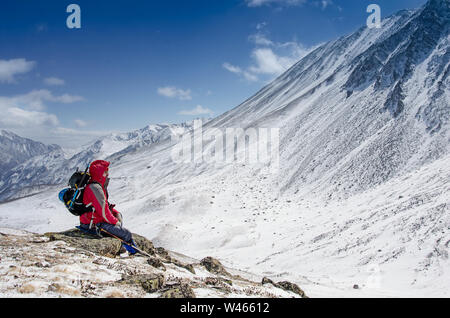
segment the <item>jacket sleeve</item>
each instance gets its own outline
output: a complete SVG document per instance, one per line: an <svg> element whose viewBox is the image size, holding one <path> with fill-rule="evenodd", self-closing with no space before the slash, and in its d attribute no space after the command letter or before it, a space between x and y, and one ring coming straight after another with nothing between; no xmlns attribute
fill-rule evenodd
<svg viewBox="0 0 450 318"><path fill-rule="evenodd" d="M114 216L110 210L106 197L101 185L95 183L87 187L85 191L85 196L87 196L85 201L91 203L95 210L95 215L104 222L110 224L115 225L118 221Z"/></svg>

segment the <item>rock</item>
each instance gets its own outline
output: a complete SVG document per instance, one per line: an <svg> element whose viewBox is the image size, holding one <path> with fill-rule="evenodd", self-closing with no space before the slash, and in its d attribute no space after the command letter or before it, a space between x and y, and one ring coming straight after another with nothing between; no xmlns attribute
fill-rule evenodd
<svg viewBox="0 0 450 318"><path fill-rule="evenodd" d="M200 263L202 265L210 272L214 274L216 274L230 276L230 275L225 269L223 266L218 260L211 257L207 257L203 259L202 259Z"/></svg>
<svg viewBox="0 0 450 318"><path fill-rule="evenodd" d="M77 229L75 229L57 233L47 233L44 235L52 241L60 240L65 242L74 247L83 249L103 256L112 257L120 255L122 250L122 244L120 240L113 238L105 237L101 238L93 235L87 234ZM133 238L138 247L145 252L151 255L155 255L155 249L151 241L137 234L133 234Z"/></svg>
<svg viewBox="0 0 450 318"><path fill-rule="evenodd" d="M168 290L164 291L160 298L196 298L195 294L191 287L187 284L180 283L182 284L177 284L170 287Z"/></svg>
<svg viewBox="0 0 450 318"><path fill-rule="evenodd" d="M212 286L215 289L223 292L226 294L228 294L232 292L231 288L229 287L233 285L233 284L231 280L226 279L219 277L208 277L204 280L204 284L208 286Z"/></svg>
<svg viewBox="0 0 450 318"><path fill-rule="evenodd" d="M266 284L270 284L275 285L275 283L273 281L266 277L265 276L262 280L262 285Z"/></svg>
<svg viewBox="0 0 450 318"><path fill-rule="evenodd" d="M307 298L303 290L297 285L293 283L285 281L277 283L277 287L281 288L285 290L293 292L299 295L303 298Z"/></svg>
<svg viewBox="0 0 450 318"><path fill-rule="evenodd" d="M162 288L164 284L164 276L160 274L140 274L138 275L124 275L118 283L123 284L138 285L142 287L147 293L152 293L156 292Z"/></svg>
<svg viewBox="0 0 450 318"><path fill-rule="evenodd" d="M170 258L170 257L168 253L164 248L161 247L157 247L159 248L156 248L156 254L160 255L162 257L168 259L166 258Z"/></svg>
<svg viewBox="0 0 450 318"><path fill-rule="evenodd" d="M144 237L134 233L132 235L135 242L138 248L147 253L151 255L155 255L156 253L155 248L152 242Z"/></svg>
<svg viewBox="0 0 450 318"><path fill-rule="evenodd" d="M192 264L185 264L175 259L169 257L169 262L179 267L183 268L187 270L193 274L195 274L195 272L194 268Z"/></svg>
<svg viewBox="0 0 450 318"><path fill-rule="evenodd" d="M303 298L308 298L302 289L297 285L293 283L286 281L281 282L277 283L273 282L273 281L266 277L265 276L262 280L262 285L267 284L271 284L276 287L284 290L293 292L297 294Z"/></svg>
<svg viewBox="0 0 450 318"><path fill-rule="evenodd" d="M159 258L151 257L153 258L148 258L147 263L150 265L155 268L160 268L165 271L166 269L164 265L160 259Z"/></svg>
<svg viewBox="0 0 450 318"><path fill-rule="evenodd" d="M195 274L195 272L194 268L192 264L185 264L176 259L171 257L167 251L163 248L161 247L159 247L155 249L156 254L159 256L163 258L166 263L170 263L187 270L193 274Z"/></svg>
<svg viewBox="0 0 450 318"><path fill-rule="evenodd" d="M71 230L59 233L47 233L44 235L52 241L63 241L74 247L83 249L103 256L112 257L119 255L122 244L119 240L112 238L100 238L90 235L84 233L76 229Z"/></svg>
<svg viewBox="0 0 450 318"><path fill-rule="evenodd" d="M353 284L353 289L359 289L359 285L355 284L354 286Z"/></svg>
<svg viewBox="0 0 450 318"><path fill-rule="evenodd" d="M218 277L207 277L204 282L205 282L206 285L209 285L216 286L220 284L226 284L232 286L232 284L233 284L231 280L225 279Z"/></svg>

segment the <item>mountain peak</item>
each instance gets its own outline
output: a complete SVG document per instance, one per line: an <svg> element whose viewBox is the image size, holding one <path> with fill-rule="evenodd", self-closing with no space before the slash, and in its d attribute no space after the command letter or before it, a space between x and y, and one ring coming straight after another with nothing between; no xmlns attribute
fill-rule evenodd
<svg viewBox="0 0 450 318"><path fill-rule="evenodd" d="M8 138L20 137L19 136L10 131L6 130L1 130L0 132L0 136Z"/></svg>
<svg viewBox="0 0 450 318"><path fill-rule="evenodd" d="M440 16L444 17L448 17L450 14L450 0L430 0L426 3L425 8L425 10L433 11L439 15Z"/></svg>

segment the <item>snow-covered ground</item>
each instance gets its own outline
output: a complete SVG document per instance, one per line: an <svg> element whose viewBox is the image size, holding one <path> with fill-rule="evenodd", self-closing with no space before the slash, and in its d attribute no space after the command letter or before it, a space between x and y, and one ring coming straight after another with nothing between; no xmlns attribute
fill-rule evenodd
<svg viewBox="0 0 450 318"><path fill-rule="evenodd" d="M134 192L135 196L144 198L145 203L127 197L135 188L122 192L119 180L111 185L111 196L125 216L125 226L151 239L156 245L197 258L208 255L218 258L227 266L263 276L294 281L310 296L341 297L381 297L449 296L450 277L448 253L450 241L449 185L450 171L449 156L432 164L344 201L322 202L313 198L305 199L273 194L270 187L270 175L255 178L251 169L229 167L213 178L200 175L184 183L156 191L148 196ZM68 213L57 199L58 187L29 198L0 205L0 224L4 227L29 230L35 232L60 231L71 227L78 221ZM360 288L354 289L356 283Z"/></svg>

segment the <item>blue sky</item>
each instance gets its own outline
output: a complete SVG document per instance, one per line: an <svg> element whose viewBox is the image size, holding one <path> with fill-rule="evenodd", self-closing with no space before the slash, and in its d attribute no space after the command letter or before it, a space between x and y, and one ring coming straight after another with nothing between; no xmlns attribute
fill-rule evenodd
<svg viewBox="0 0 450 318"><path fill-rule="evenodd" d="M3 114L0 120L0 129L7 129L24 136L49 143L58 143L64 146L74 146L84 143L97 136L113 131L129 131L144 127L151 123L180 122L198 117L216 116L240 104L317 45L354 31L364 24L368 16L366 9L370 3L380 4L383 18L401 9L421 7L426 0L178 0L153 1L91 0L51 1L3 0L0 5L0 110ZM81 29L68 29L66 7L73 2L81 7Z"/></svg>

